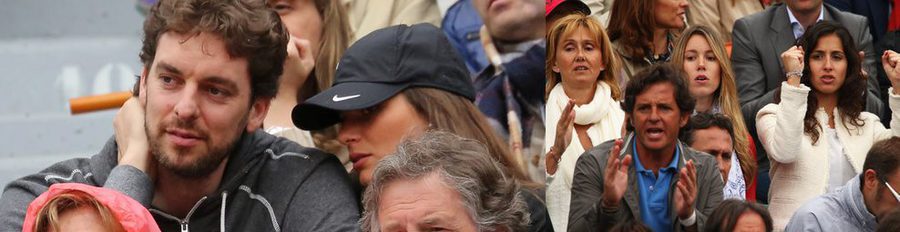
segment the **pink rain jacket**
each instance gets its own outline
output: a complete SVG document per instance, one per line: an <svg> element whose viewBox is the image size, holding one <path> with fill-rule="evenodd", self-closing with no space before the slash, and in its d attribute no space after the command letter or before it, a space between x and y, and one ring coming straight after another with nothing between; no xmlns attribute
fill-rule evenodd
<svg viewBox="0 0 900 232"><path fill-rule="evenodd" d="M107 207L122 226L128 232L156 232L160 231L154 219L148 210L138 202L127 196L115 190L98 187L77 183L58 183L50 186L48 191L45 192L32 201L28 207L23 227L23 232L32 232L38 212L52 199L59 194L72 191L80 191L92 196L99 202Z"/></svg>

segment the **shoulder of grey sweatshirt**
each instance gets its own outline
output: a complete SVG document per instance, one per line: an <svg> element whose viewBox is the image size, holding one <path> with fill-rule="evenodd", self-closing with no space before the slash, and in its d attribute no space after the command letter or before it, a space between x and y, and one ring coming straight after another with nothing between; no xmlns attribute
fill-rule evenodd
<svg viewBox="0 0 900 232"><path fill-rule="evenodd" d="M243 135L229 159L224 176L218 189L211 197L221 196L223 192L230 194L228 201L257 201L262 196L271 215L248 215L249 210L228 209L228 218L266 217L267 220L251 220L256 221L269 221L285 231L310 231L326 229L330 231L358 231L359 208L358 197L346 172L334 156L315 149L302 147L291 141L259 131ZM117 166L117 147L114 137L109 139L100 153L88 158L77 158L59 162L37 173L28 175L8 184L0 197L0 231L21 231L28 204L52 184L73 182L105 187L120 191L149 207L153 192L153 184L148 176L138 169L127 165ZM196 225L192 223L190 227L215 228L219 225ZM259 225L259 228L271 228L273 225ZM234 220L227 224L245 224ZM250 205L228 203L232 205ZM218 214L219 210L210 210Z"/></svg>

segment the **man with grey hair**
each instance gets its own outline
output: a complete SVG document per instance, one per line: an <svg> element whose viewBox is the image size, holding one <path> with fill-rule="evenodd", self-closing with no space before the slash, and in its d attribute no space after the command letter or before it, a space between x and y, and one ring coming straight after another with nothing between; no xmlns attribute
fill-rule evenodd
<svg viewBox="0 0 900 232"><path fill-rule="evenodd" d="M404 141L397 149L396 153L388 156L379 163L374 172L372 182L365 192L363 203L366 212L360 222L363 231L426 231L441 230L464 231L525 231L530 217L524 200L519 194L519 187L515 179L503 172L500 164L492 159L484 145L474 140L466 139L447 132L430 131L419 137Z"/></svg>

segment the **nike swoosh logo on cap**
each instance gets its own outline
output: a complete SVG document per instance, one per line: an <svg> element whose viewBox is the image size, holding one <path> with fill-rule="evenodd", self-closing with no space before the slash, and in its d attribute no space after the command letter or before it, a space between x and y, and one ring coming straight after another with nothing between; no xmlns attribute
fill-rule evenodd
<svg viewBox="0 0 900 232"><path fill-rule="evenodd" d="M332 99L334 103L335 102L340 102L342 101L351 99L356 98L360 96L358 93L357 95L353 95L341 97L337 95L334 95Z"/></svg>

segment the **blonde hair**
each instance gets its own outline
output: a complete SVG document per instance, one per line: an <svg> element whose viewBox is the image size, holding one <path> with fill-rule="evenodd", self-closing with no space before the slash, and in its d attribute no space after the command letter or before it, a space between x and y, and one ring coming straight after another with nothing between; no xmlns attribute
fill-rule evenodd
<svg viewBox="0 0 900 232"><path fill-rule="evenodd" d="M348 18L346 11L340 1L334 0L315 0L315 4L318 11L322 17L322 29L318 55L316 54L315 63L316 89L313 95L331 87L336 69L342 55L349 46L352 35Z"/></svg>
<svg viewBox="0 0 900 232"><path fill-rule="evenodd" d="M347 11L341 3L337 0L315 0L316 7L322 17L322 31L318 54L316 54L315 67L314 73L316 82L314 92L304 96L312 96L321 92L331 87L334 80L337 65L346 50L349 46L353 34L349 22ZM337 138L337 128L333 126L328 128L311 132L315 145L332 154L338 154L343 152L343 147Z"/></svg>
<svg viewBox="0 0 900 232"><path fill-rule="evenodd" d="M714 94L715 103L722 109L722 113L727 116L733 121L734 129L734 149L738 156L741 167L743 173L750 173L744 175L748 185L752 182L755 176L757 165L751 154L750 149L749 132L744 121L736 88L735 79L729 56L724 47L724 41L715 31L705 26L694 26L685 30L676 43L671 62L677 67L683 71L684 57L687 44L691 37L695 35L703 36L711 48L715 56L721 71L720 76L720 82L718 87ZM691 77L684 75L686 79Z"/></svg>
<svg viewBox="0 0 900 232"><path fill-rule="evenodd" d="M572 14L559 19L556 24L552 27L547 36L546 79L545 100L557 83L561 82L561 77L560 73L554 72L552 68L555 65L557 57L556 53L557 47L564 37L568 36L580 29L586 29L592 35L597 35L593 38L597 43L600 49L602 60L606 68L605 71L601 71L597 79L607 83L610 88L612 98L616 100L622 99L621 89L618 82L621 68L618 56L614 54L611 43L608 36L600 24L593 17L581 14Z"/></svg>
<svg viewBox="0 0 900 232"><path fill-rule="evenodd" d="M55 196L50 200L39 210L34 223L33 231L39 232L50 231L61 231L60 224L61 215L69 211L86 207L96 212L100 217L105 227L110 231L124 231L123 227L114 216L108 207L99 202L97 199L85 192L75 190L71 190Z"/></svg>

